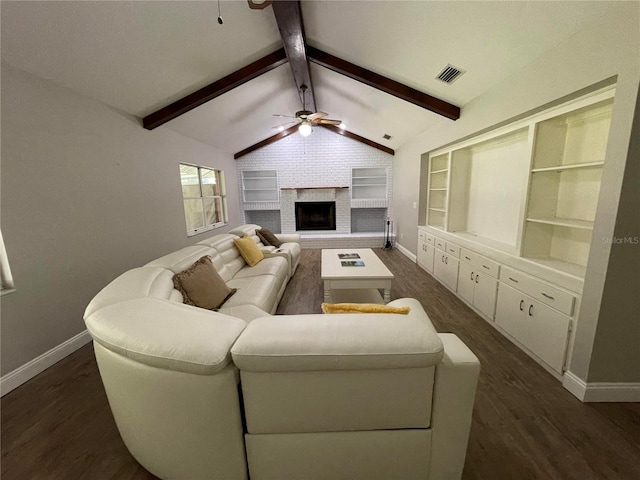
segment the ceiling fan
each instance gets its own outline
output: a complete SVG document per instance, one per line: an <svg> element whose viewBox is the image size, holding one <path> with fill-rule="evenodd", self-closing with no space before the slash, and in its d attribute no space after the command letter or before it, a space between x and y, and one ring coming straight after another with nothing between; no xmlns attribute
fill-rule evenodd
<svg viewBox="0 0 640 480"><path fill-rule="evenodd" d="M313 112L306 110L305 101L305 94L308 87L304 84L300 86L303 97L303 109L295 113L295 116L274 114L273 116L287 118L293 118L294 120L274 127L282 130L287 125L298 123L299 125L299 133L303 136L308 136L311 132L312 125L339 125L343 122L339 120L322 118L327 116L328 114L324 112Z"/></svg>

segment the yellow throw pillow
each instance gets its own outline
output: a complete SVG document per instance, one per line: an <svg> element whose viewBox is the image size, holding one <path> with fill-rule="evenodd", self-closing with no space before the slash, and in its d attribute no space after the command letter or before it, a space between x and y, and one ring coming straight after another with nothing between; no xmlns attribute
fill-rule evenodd
<svg viewBox="0 0 640 480"><path fill-rule="evenodd" d="M339 304L322 303L321 307L323 313L327 314L342 313L385 313L408 314L411 308L407 306L402 307L398 307L376 304L339 303Z"/></svg>
<svg viewBox="0 0 640 480"><path fill-rule="evenodd" d="M260 262L264 257L262 252L254 241L249 236L234 239L234 244L245 261L249 266L254 266Z"/></svg>

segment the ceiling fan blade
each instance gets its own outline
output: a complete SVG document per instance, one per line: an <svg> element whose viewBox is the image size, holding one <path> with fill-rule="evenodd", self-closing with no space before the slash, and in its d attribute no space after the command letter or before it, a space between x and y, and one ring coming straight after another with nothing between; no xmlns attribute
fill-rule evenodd
<svg viewBox="0 0 640 480"><path fill-rule="evenodd" d="M298 119L296 119L296 120L284 123L284 124L277 125L272 127L274 129L282 128L288 125L299 123L300 123Z"/></svg>
<svg viewBox="0 0 640 480"><path fill-rule="evenodd" d="M315 120L328 115L328 113L322 112L315 112L317 113L312 113L312 114L307 116L308 119L314 121L316 121Z"/></svg>
<svg viewBox="0 0 640 480"><path fill-rule="evenodd" d="M288 115L273 114L272 116L276 117L291 118L296 118L296 117Z"/></svg>
<svg viewBox="0 0 640 480"><path fill-rule="evenodd" d="M314 122L318 124L336 125L340 125L342 122L341 120L329 119L319 119Z"/></svg>

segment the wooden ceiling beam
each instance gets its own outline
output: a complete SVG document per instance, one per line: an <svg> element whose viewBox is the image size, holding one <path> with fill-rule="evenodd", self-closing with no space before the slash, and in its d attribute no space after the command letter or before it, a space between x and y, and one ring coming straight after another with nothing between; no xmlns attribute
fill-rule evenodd
<svg viewBox="0 0 640 480"><path fill-rule="evenodd" d="M453 120L457 120L460 116L460 108L442 100L424 93L413 88L356 65L315 48L307 45L307 54L310 61L384 92Z"/></svg>
<svg viewBox="0 0 640 480"><path fill-rule="evenodd" d="M299 125L295 125L253 145L246 148L234 154L234 159L238 159L245 155L263 147L278 141L292 134L297 132Z"/></svg>
<svg viewBox="0 0 640 480"><path fill-rule="evenodd" d="M286 51L282 48L242 68L198 90L143 118L143 125L145 129L151 130L231 90L283 64L287 61Z"/></svg>
<svg viewBox="0 0 640 480"><path fill-rule="evenodd" d="M324 128L332 132L359 142L382 151L391 155L395 155L395 151L392 149L361 136L333 125L316 125ZM238 159L258 149L278 141L298 131L299 126L297 124L289 128L251 146L246 148L241 151L234 154L234 159Z"/></svg>
<svg viewBox="0 0 640 480"><path fill-rule="evenodd" d="M284 48L292 71L297 90L305 109L313 112L317 111L315 99L306 49L306 41L302 16L300 1L280 0L274 0L272 6L280 33L284 44ZM301 86L306 84L307 88L306 95L301 94Z"/></svg>
<svg viewBox="0 0 640 480"><path fill-rule="evenodd" d="M332 132L357 141L364 144L382 151L391 155L395 155L395 151L392 149L361 136L354 133L338 127L339 126L322 124L321 126L326 129Z"/></svg>

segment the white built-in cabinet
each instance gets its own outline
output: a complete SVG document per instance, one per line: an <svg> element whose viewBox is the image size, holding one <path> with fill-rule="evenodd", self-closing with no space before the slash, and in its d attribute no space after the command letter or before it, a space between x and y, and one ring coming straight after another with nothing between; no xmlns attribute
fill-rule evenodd
<svg viewBox="0 0 640 480"><path fill-rule="evenodd" d="M499 265L494 261L463 248L461 252L461 260L459 268L459 275L457 292L462 298L475 307L488 318L493 318L495 310L498 282Z"/></svg>
<svg viewBox="0 0 640 480"><path fill-rule="evenodd" d="M434 236L420 230L418 234L418 246L417 263L430 273L433 273L434 268L435 240Z"/></svg>
<svg viewBox="0 0 640 480"><path fill-rule="evenodd" d="M457 287L458 281L459 256L460 248L456 245L450 242L444 242L436 237L436 245L434 257L434 276L452 290L455 291Z"/></svg>
<svg viewBox="0 0 640 480"><path fill-rule="evenodd" d="M567 354L571 347L571 333L576 322L590 249L613 109L614 87L608 87L493 130L423 155L426 184L421 186L421 211L426 213L418 238L418 262L483 317L559 378L564 372ZM430 268L428 237L433 237L433 268Z"/></svg>

